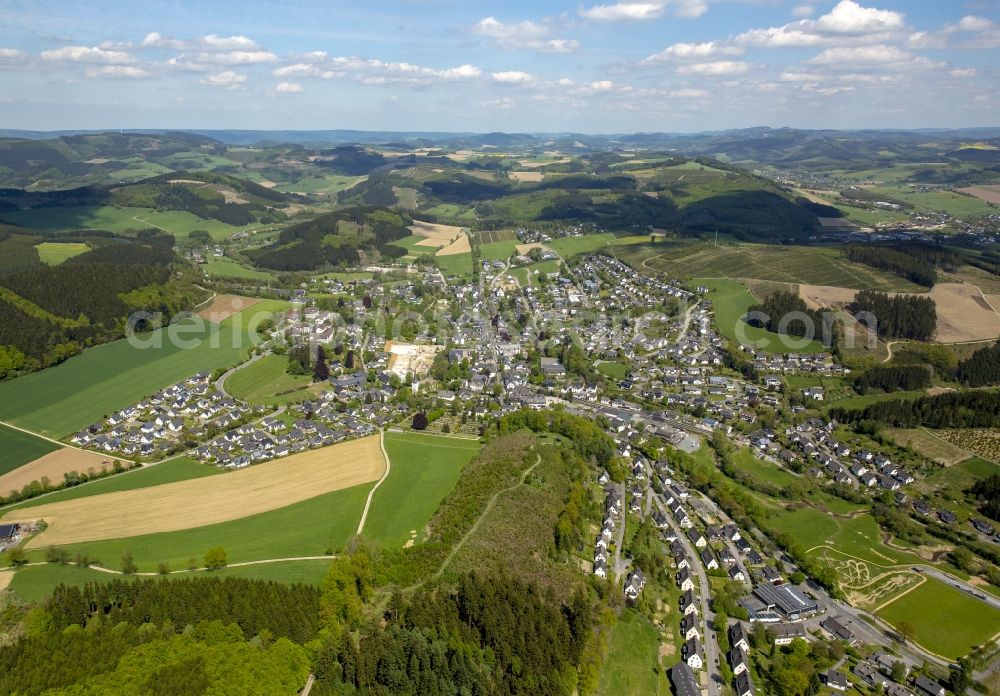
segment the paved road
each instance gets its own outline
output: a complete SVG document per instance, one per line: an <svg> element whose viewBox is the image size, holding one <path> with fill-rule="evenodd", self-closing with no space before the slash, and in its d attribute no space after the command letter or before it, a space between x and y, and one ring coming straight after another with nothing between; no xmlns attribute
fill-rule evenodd
<svg viewBox="0 0 1000 696"><path fill-rule="evenodd" d="M362 534L373 497L376 491L386 479L390 473L391 467L390 459L385 449L384 440L384 430L379 430L380 442L380 447L385 463L385 470L382 476L376 483L368 494L365 506L356 532L357 536Z"/></svg>
<svg viewBox="0 0 1000 696"><path fill-rule="evenodd" d="M699 579L699 597L701 606L702 630L706 665L709 681L709 696L721 693L723 685L719 667L717 662L720 658L718 646L712 626L714 615L710 608L709 602L710 596L710 585L706 571L701 562L700 557L682 529L676 523L672 514L668 509L661 496L658 494L653 497L656 505L667 518L669 523L674 530L685 549L689 563Z"/></svg>
<svg viewBox="0 0 1000 696"><path fill-rule="evenodd" d="M268 350L261 353L256 353L250 357L250 359L232 368L221 375L214 385L216 390L226 396L233 396L225 391L225 382L229 376L236 372L245 368L272 352Z"/></svg>

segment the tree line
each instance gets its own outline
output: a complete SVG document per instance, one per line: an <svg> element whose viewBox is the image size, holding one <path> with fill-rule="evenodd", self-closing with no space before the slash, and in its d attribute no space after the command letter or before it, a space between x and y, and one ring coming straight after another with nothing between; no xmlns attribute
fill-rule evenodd
<svg viewBox="0 0 1000 696"><path fill-rule="evenodd" d="M765 329L772 332L795 337L822 337L825 318L822 311L810 309L797 294L785 291L779 291L769 295L763 301L750 306L745 320L749 325Z"/></svg>
<svg viewBox="0 0 1000 696"><path fill-rule="evenodd" d="M913 295L904 295L890 296L886 293L869 290L861 290L851 305L851 310L856 313L865 313L858 316L859 321L869 328L876 331L879 337L885 339L904 338L923 341L930 339L936 328L936 307L932 298Z"/></svg>
<svg viewBox="0 0 1000 696"><path fill-rule="evenodd" d="M1000 381L1000 341L990 346L978 349L968 358L960 362L957 367L956 376L957 380L966 386L978 387L996 384Z"/></svg>
<svg viewBox="0 0 1000 696"><path fill-rule="evenodd" d="M884 270L923 286L928 287L933 287L937 280L937 273L933 263L918 255L890 247L862 245L853 244L843 247L842 252L843 257L849 260L867 265L880 270Z"/></svg>
<svg viewBox="0 0 1000 696"><path fill-rule="evenodd" d="M830 417L841 422L860 423L867 420L882 425L893 427L911 428L923 426L933 428L991 428L1000 427L1000 390L973 390L944 393L913 400L895 399L872 404L862 409L833 408L830 412Z"/></svg>
<svg viewBox="0 0 1000 696"><path fill-rule="evenodd" d="M875 391L889 392L918 390L925 389L931 385L931 372L929 366L919 365L905 365L901 366L879 366L871 368L860 374L854 380L854 389L863 395Z"/></svg>

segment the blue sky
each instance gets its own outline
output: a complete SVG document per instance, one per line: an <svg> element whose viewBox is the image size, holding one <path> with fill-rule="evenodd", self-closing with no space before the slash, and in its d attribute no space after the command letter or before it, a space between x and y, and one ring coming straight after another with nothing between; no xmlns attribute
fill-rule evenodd
<svg viewBox="0 0 1000 696"><path fill-rule="evenodd" d="M183 0L167 2L0 0L0 127L35 129L112 128L195 128L634 132L639 131L697 131L762 125L819 128L1000 126L1000 0L612 0L548 1L371 0L367 2Z"/></svg>

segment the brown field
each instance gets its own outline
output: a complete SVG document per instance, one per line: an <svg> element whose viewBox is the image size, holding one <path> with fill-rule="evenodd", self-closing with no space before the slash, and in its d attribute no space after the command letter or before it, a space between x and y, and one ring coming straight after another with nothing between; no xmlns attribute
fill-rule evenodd
<svg viewBox="0 0 1000 696"><path fill-rule="evenodd" d="M957 343L986 340L1000 336L1000 313L995 309L999 303L989 301L991 296L986 296L974 285L959 283L938 283L928 295L935 301L938 320L935 341L942 343ZM800 296L810 308L824 308L843 305L853 300L856 290L840 287L801 285L799 289Z"/></svg>
<svg viewBox="0 0 1000 696"><path fill-rule="evenodd" d="M54 483L62 482L64 473L71 471L84 473L91 469L99 471L105 468L110 469L115 458L108 455L103 455L67 447L47 454L1 476L0 477L0 491L20 490L26 485L46 477Z"/></svg>
<svg viewBox="0 0 1000 696"><path fill-rule="evenodd" d="M544 173L539 171L513 171L509 173L510 178L520 182L538 182L542 181L544 177Z"/></svg>
<svg viewBox="0 0 1000 696"><path fill-rule="evenodd" d="M241 518L287 506L326 493L377 480L385 468L378 435L310 451L207 479L196 479L164 484L148 488L117 492L48 504L11 512L5 522L45 520L49 527L29 542L27 548L118 538L193 528Z"/></svg>
<svg viewBox="0 0 1000 696"><path fill-rule="evenodd" d="M518 163L523 167L528 169L544 167L549 165L564 164L571 162L570 158L563 157L563 158L540 162L527 160L519 160Z"/></svg>
<svg viewBox="0 0 1000 696"><path fill-rule="evenodd" d="M945 466L952 466L971 457L971 453L960 448L953 444L922 429L893 429L886 432L890 438L898 443L904 445Z"/></svg>
<svg viewBox="0 0 1000 696"><path fill-rule="evenodd" d="M436 253L437 256L455 255L465 253L471 253L471 246L470 241L467 235L464 234L446 246L439 249Z"/></svg>
<svg viewBox="0 0 1000 696"><path fill-rule="evenodd" d="M983 185L981 186L975 186L956 189L960 192L968 194L991 203L996 203L1000 204L1000 185Z"/></svg>
<svg viewBox="0 0 1000 696"><path fill-rule="evenodd" d="M14 571L0 571L0 592L5 591L9 585L14 575Z"/></svg>
<svg viewBox="0 0 1000 696"><path fill-rule="evenodd" d="M518 255L527 255L531 250L536 249L543 251L549 249L542 243L530 243L528 244L520 244L516 245L516 251Z"/></svg>
<svg viewBox="0 0 1000 696"><path fill-rule="evenodd" d="M471 251L466 230L460 227L417 221L409 227L413 234L424 238L416 246L429 247L444 250L454 245L467 247L465 251ZM462 253L460 252L442 252L443 255L449 253Z"/></svg>
<svg viewBox="0 0 1000 696"><path fill-rule="evenodd" d="M260 299L226 294L218 294L208 306L198 312L197 315L203 319L216 323L219 323L231 316L259 302Z"/></svg>

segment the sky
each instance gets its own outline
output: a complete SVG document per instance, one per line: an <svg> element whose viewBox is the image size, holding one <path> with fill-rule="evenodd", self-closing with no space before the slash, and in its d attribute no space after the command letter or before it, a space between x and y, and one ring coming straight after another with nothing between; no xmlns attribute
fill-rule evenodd
<svg viewBox="0 0 1000 696"><path fill-rule="evenodd" d="M340 129L422 131L631 133L635 132L691 132L758 126L841 129L1000 126L1000 0L505 0L404 0L255 2L251 0L106 1L102 0L0 0L0 128L41 130L127 128L248 129Z"/></svg>

